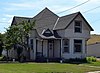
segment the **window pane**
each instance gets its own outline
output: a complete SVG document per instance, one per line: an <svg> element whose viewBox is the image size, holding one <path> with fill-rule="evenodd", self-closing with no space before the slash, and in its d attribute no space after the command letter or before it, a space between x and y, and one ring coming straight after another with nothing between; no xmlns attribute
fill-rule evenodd
<svg viewBox="0 0 100 73"><path fill-rule="evenodd" d="M82 40L74 40L74 43L82 43Z"/></svg>
<svg viewBox="0 0 100 73"><path fill-rule="evenodd" d="M64 45L63 52L69 52L69 40L67 39L62 40L64 41Z"/></svg>
<svg viewBox="0 0 100 73"><path fill-rule="evenodd" d="M33 44L33 39L31 39L30 42L30 44Z"/></svg>
<svg viewBox="0 0 100 73"><path fill-rule="evenodd" d="M75 31L76 32L81 32L81 28L77 28L76 26Z"/></svg>
<svg viewBox="0 0 100 73"><path fill-rule="evenodd" d="M75 26L81 26L81 21L75 21Z"/></svg>
<svg viewBox="0 0 100 73"><path fill-rule="evenodd" d="M64 47L64 52L69 52L69 48L68 47Z"/></svg>
<svg viewBox="0 0 100 73"><path fill-rule="evenodd" d="M30 39L30 48L33 49L33 39Z"/></svg>
<svg viewBox="0 0 100 73"><path fill-rule="evenodd" d="M74 52L81 52L82 50L82 40L74 40Z"/></svg>
<svg viewBox="0 0 100 73"><path fill-rule="evenodd" d="M75 51L76 52L81 52L81 45L76 44L74 45Z"/></svg>
<svg viewBox="0 0 100 73"><path fill-rule="evenodd" d="M81 21L75 21L75 32L82 32L82 26Z"/></svg>
<svg viewBox="0 0 100 73"><path fill-rule="evenodd" d="M68 40L64 40L64 45L68 45Z"/></svg>

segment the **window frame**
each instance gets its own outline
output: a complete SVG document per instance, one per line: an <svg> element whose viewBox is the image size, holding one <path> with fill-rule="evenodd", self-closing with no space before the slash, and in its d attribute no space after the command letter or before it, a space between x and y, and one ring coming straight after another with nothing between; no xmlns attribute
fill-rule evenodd
<svg viewBox="0 0 100 73"><path fill-rule="evenodd" d="M30 40L30 48L33 50L34 43L32 37Z"/></svg>
<svg viewBox="0 0 100 73"><path fill-rule="evenodd" d="M63 53L69 53L70 49L69 51L69 39L63 39ZM67 41L67 44L64 43ZM64 49L67 48L67 50Z"/></svg>
<svg viewBox="0 0 100 73"><path fill-rule="evenodd" d="M82 33L82 21L78 20L75 20L74 23L74 32L77 33ZM79 27L77 24L75 23L79 23ZM78 29L79 29L79 31L75 30Z"/></svg>
<svg viewBox="0 0 100 73"><path fill-rule="evenodd" d="M74 39L74 53L82 53L82 48L83 44L82 46L82 41L81 39ZM81 47L79 52L79 50L76 50L80 48L75 48L75 46L77 46ZM77 42L76 44L75 41L81 41L80 43Z"/></svg>

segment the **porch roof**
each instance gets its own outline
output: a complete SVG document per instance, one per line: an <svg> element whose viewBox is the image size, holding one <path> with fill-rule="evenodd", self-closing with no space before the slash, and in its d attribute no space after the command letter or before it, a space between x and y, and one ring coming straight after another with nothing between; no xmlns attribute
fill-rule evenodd
<svg viewBox="0 0 100 73"><path fill-rule="evenodd" d="M61 39L61 37L59 36L53 36L55 35L51 36L45 36L41 34L42 35L38 35L43 39Z"/></svg>

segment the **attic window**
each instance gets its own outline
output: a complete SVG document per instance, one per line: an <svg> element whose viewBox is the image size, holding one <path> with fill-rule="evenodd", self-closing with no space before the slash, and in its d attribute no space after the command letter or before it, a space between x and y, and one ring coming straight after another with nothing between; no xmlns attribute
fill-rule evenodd
<svg viewBox="0 0 100 73"><path fill-rule="evenodd" d="M74 29L75 33L82 33L82 21L75 21L75 24Z"/></svg>
<svg viewBox="0 0 100 73"><path fill-rule="evenodd" d="M51 33L49 30L44 33L48 33L47 34Z"/></svg>
<svg viewBox="0 0 100 73"><path fill-rule="evenodd" d="M53 36L53 33L49 30L51 29L46 29L48 30L43 31L43 35L47 37Z"/></svg>

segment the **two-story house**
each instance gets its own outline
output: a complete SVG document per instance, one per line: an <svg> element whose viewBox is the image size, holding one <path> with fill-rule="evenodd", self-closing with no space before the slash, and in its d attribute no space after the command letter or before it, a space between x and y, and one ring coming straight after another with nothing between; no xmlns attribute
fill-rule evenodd
<svg viewBox="0 0 100 73"><path fill-rule="evenodd" d="M62 58L66 59L75 58L85 58L86 56L86 51L87 51L86 47L87 43L86 43L87 41L90 37L90 31L93 31L93 29L86 20L80 12L78 12L71 14L60 17L59 16L55 14L47 8L44 9L38 14L34 17L32 18L20 17L16 17L16 16L13 18L12 25L17 24L23 21L32 21L36 20L36 22L33 30L30 31L29 44L31 49L30 50L30 60L35 60L40 58L55 59L60 58L58 59ZM26 53L25 55L27 55Z"/></svg>

